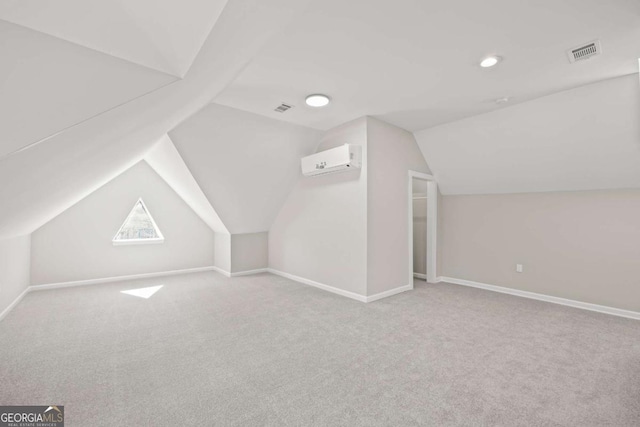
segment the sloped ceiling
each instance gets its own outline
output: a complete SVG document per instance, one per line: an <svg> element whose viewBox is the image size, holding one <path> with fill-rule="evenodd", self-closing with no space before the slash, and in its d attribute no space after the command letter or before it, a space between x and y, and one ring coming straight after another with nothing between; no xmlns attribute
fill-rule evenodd
<svg viewBox="0 0 640 427"><path fill-rule="evenodd" d="M155 171L194 211L214 232L228 234L229 232L193 177L168 135L165 135L144 157L145 160Z"/></svg>
<svg viewBox="0 0 640 427"><path fill-rule="evenodd" d="M637 76L620 77L636 72L640 51L640 3L635 0L569 0L561 2L515 2L504 0L435 2L395 1L228 0L221 14L224 2L113 1L98 5L77 0L9 0L0 4L0 17L82 45L84 49L4 21L7 37L0 38L0 47L11 59L2 76L0 152L0 239L31 232L143 158L168 131L190 172L230 233L266 231L299 172L298 158L314 151L319 133L301 126L327 129L364 115L373 115L410 130L434 127L418 134L419 143L445 194L626 187L638 185L636 160L638 135ZM603 55L571 66L564 50L596 38L602 40ZM303 106L304 95L323 91L334 98L329 108L313 109ZM486 54L499 54L506 58L496 69L482 70L476 64ZM180 79L95 52L100 51L185 78ZM620 78L547 97L540 96L616 77ZM284 115L272 111L283 101L296 106ZM497 106L492 100L506 96L513 97L507 107Z"/></svg>
<svg viewBox="0 0 640 427"><path fill-rule="evenodd" d="M308 0L230 0L204 44L184 79L179 80L66 129L35 145L0 159L0 238L30 233L81 199L143 158L147 151L170 130L209 103L211 99L232 81L269 39L291 20L306 4ZM0 145L5 140L0 128Z"/></svg>
<svg viewBox="0 0 640 427"><path fill-rule="evenodd" d="M640 188L640 86L637 74L601 82L562 92L508 108L421 131L415 134L422 152L437 178L441 192L445 194L481 194L628 188Z"/></svg>
<svg viewBox="0 0 640 427"><path fill-rule="evenodd" d="M0 156L40 140L102 112L175 81L175 77L155 71L16 25L0 20L0 56L3 65L0 69Z"/></svg>
<svg viewBox="0 0 640 427"><path fill-rule="evenodd" d="M300 157L314 153L322 132L299 126L293 125L223 106L211 104L169 133L181 156L213 207L231 234L259 232L268 230L282 205L300 176Z"/></svg>
<svg viewBox="0 0 640 427"><path fill-rule="evenodd" d="M227 0L134 0L89 1L85 0L5 0L0 3L0 18L71 42L151 68L180 77L184 76L226 4Z"/></svg>
<svg viewBox="0 0 640 427"><path fill-rule="evenodd" d="M274 39L232 84L216 98L215 102L281 120L325 130L363 115L371 115L412 131L503 108L494 101L499 98L511 97L510 105L600 80L637 72L637 60L640 55L640 2L636 0L588 0L534 1L490 0L416 1L326 0L315 2L278 37ZM568 61L565 51L595 39L602 40L603 56L573 64ZM329 108L315 109L304 106L304 96L317 92L329 94L334 99ZM480 69L479 60L489 54L500 54L505 60L495 69ZM273 108L282 102L290 103L296 107L285 114L273 113Z"/></svg>

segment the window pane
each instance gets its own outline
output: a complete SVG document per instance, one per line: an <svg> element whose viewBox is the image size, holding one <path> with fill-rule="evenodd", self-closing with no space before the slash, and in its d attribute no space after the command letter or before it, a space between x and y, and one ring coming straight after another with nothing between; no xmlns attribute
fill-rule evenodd
<svg viewBox="0 0 640 427"><path fill-rule="evenodd" d="M158 239L162 237L156 228L150 216L141 200L139 200L135 205L114 239L117 241L121 240L142 239Z"/></svg>

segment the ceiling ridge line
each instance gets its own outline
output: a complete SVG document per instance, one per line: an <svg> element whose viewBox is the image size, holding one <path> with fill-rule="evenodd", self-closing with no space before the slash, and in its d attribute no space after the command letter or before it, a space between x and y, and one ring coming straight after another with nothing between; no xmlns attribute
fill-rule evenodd
<svg viewBox="0 0 640 427"><path fill-rule="evenodd" d="M159 90L163 89L177 82L182 81L182 79L176 77L176 79L163 85L146 92L126 101L125 101L80 121L66 127L47 136L1 156L0 157L0 162L20 153L33 148L47 141L48 140L76 127L91 120L141 98Z"/></svg>
<svg viewBox="0 0 640 427"><path fill-rule="evenodd" d="M122 61L153 72L162 74L176 78L181 79L185 76L176 75L176 74L165 71L125 58L116 55L102 50L69 40L65 38L40 30L4 18L0 18L1 21L35 32L41 35L55 39L62 42L66 43L104 55L108 56L116 60Z"/></svg>

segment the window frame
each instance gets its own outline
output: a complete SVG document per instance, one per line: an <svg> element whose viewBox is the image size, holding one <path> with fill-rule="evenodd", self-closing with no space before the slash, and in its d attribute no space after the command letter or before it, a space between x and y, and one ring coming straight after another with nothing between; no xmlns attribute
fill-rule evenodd
<svg viewBox="0 0 640 427"><path fill-rule="evenodd" d="M114 246L149 244L160 244L164 243L165 238L160 230L143 200L141 196L135 203L134 205L111 241ZM133 213L139 202L148 216L154 229L159 237L151 238L142 238L122 240L123 239L116 239L125 226Z"/></svg>

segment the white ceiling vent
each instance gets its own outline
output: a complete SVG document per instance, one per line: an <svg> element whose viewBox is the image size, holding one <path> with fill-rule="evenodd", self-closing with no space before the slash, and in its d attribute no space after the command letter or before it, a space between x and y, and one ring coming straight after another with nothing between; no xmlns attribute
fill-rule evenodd
<svg viewBox="0 0 640 427"><path fill-rule="evenodd" d="M585 60L602 53L601 45L599 40L594 40L578 47L573 48L567 51L567 54L570 62L573 63L580 60Z"/></svg>
<svg viewBox="0 0 640 427"><path fill-rule="evenodd" d="M282 104L275 108L274 111L281 113L283 113L287 111L292 108L293 108L293 106L288 104L282 103Z"/></svg>

